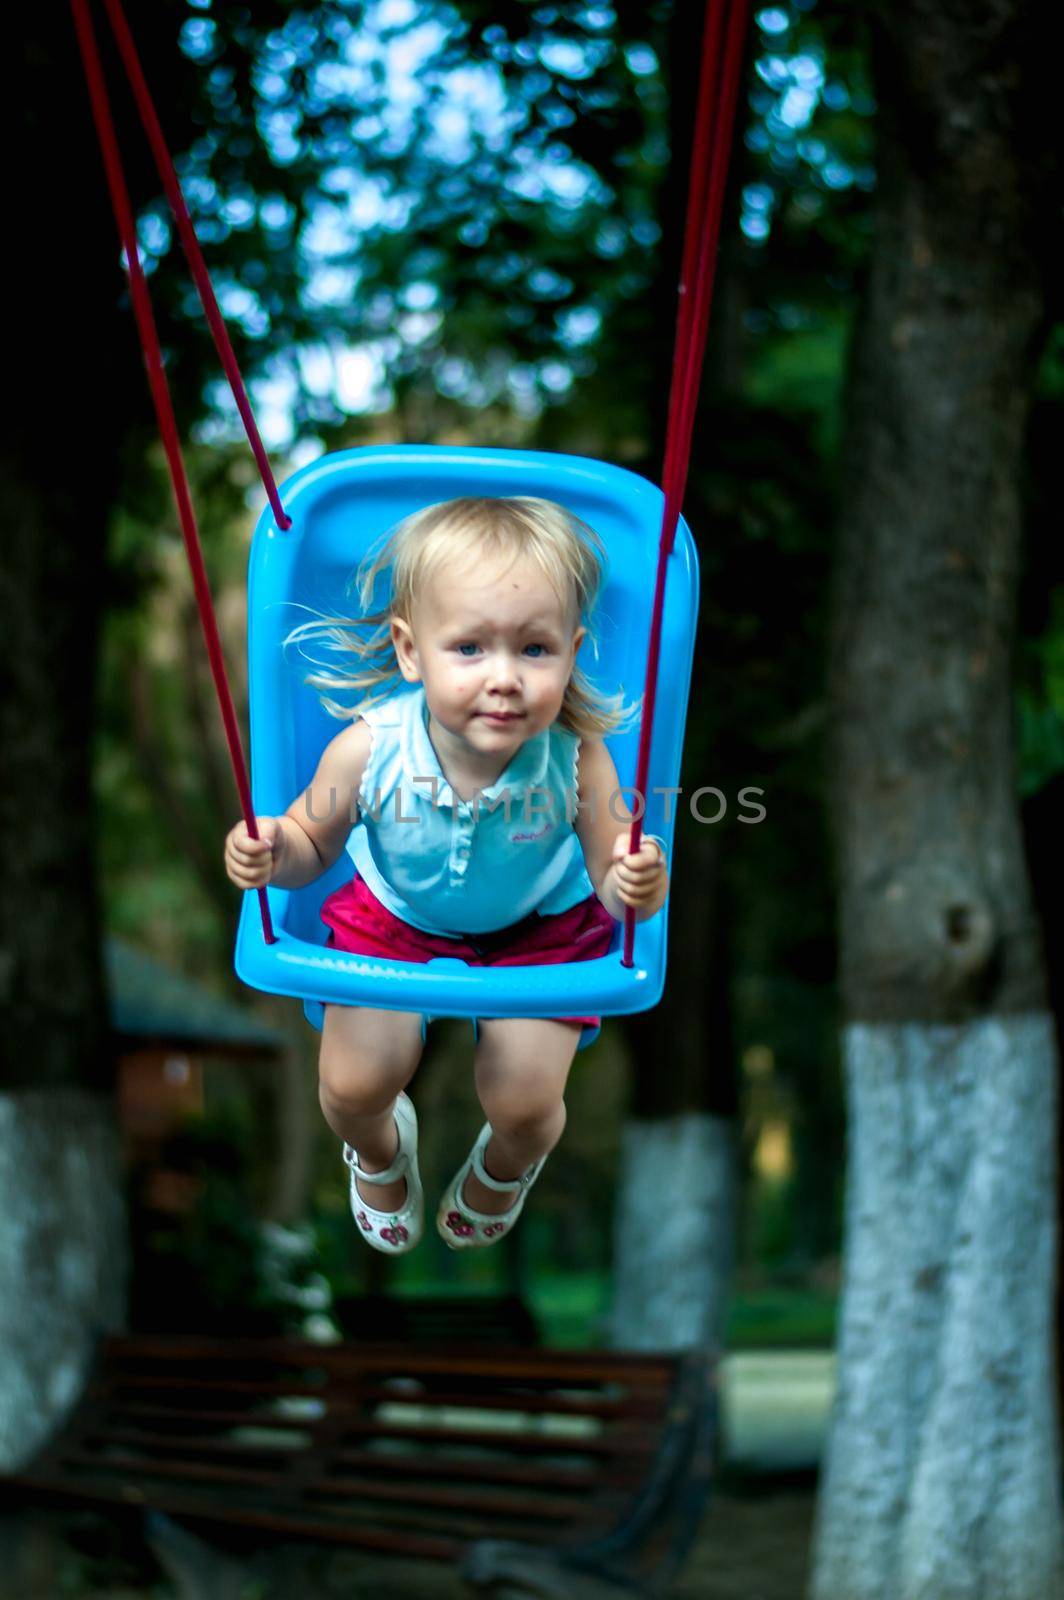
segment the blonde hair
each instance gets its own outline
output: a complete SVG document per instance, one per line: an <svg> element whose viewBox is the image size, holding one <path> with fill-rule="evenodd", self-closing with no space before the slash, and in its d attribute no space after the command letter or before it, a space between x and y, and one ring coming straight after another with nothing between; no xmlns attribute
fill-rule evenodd
<svg viewBox="0 0 1064 1600"><path fill-rule="evenodd" d="M589 620L602 582L605 550L593 529L552 501L531 497L461 497L429 506L403 519L363 561L348 586L348 593L357 591L362 613L361 619L320 616L293 629L284 645L296 644L316 669L303 680L318 690L324 708L334 717L348 720L389 695L402 681L390 634L393 617L410 623L417 594L439 569L457 555L530 560L542 571L576 626L582 619L597 655ZM582 738L600 736L627 724L635 708L625 706L622 694L608 696L597 689L578 666L573 668L557 722ZM312 641L325 648L330 660L313 659L303 648ZM352 704L336 700L337 693L356 697Z"/></svg>

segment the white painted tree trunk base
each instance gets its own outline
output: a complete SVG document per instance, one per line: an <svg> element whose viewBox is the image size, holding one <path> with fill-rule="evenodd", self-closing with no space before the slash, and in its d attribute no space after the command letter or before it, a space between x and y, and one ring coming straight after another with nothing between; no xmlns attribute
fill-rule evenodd
<svg viewBox="0 0 1064 1600"><path fill-rule="evenodd" d="M1052 1326L1056 1193L1055 1050L1051 1018L1038 1015L987 1017L965 1026L857 1024L843 1032L850 1109L845 1269L839 1336L839 1385L829 1438L815 1545L814 1600L1063 1600L1064 1552Z"/></svg>
<svg viewBox="0 0 1064 1600"><path fill-rule="evenodd" d="M614 1348L669 1351L720 1346L733 1260L735 1163L733 1125L726 1119L693 1112L660 1119L630 1120L623 1129L614 1250L614 1297L609 1338Z"/></svg>
<svg viewBox="0 0 1064 1600"><path fill-rule="evenodd" d="M74 1089L0 1093L0 1468L16 1469L32 1457L80 1394L98 1338L122 1326L126 1299L126 1229L119 1146L113 1106L104 1096Z"/></svg>

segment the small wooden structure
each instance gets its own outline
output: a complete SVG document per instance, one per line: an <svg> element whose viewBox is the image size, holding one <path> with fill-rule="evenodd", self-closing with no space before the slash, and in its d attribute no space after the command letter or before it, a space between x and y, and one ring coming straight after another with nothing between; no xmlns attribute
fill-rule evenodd
<svg viewBox="0 0 1064 1600"><path fill-rule="evenodd" d="M111 1031L116 1058L121 1121L124 1132L131 1143L150 1147L187 1116L203 1111L203 1062L205 1057L237 1062L276 1059L286 1046L278 1031L265 1025L247 1008L218 996L127 942L113 938L106 941L104 951L109 993Z"/></svg>
<svg viewBox="0 0 1064 1600"><path fill-rule="evenodd" d="M124 940L110 938L104 948L120 1127L129 1167L138 1174L138 1202L152 1211L173 1216L192 1207L200 1186L187 1172L172 1169L165 1158L168 1139L207 1109L207 1072L246 1073L243 1082L275 1126L283 1115L282 1085L289 1083L288 1040L246 1006L220 996ZM297 1174L306 1167L306 1153L292 1144L290 1135L284 1147L290 1165L277 1168L276 1190L287 1194L292 1188L292 1160Z"/></svg>
<svg viewBox="0 0 1064 1600"><path fill-rule="evenodd" d="M208 1536L323 1542L459 1564L468 1583L481 1595L663 1595L694 1535L708 1491L715 1451L717 1412L712 1365L703 1354L663 1355L365 1344L323 1346L302 1342L137 1339L107 1340L84 1398L49 1447L20 1474L0 1479L0 1494L160 1512Z"/></svg>

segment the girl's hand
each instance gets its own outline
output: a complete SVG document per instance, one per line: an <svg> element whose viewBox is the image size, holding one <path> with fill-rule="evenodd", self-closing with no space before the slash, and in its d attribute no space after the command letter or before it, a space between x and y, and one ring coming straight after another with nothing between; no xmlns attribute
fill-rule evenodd
<svg viewBox="0 0 1064 1600"><path fill-rule="evenodd" d="M285 834L279 817L255 817L261 838L255 839L250 836L245 822L241 820L229 833L225 842L224 858L227 875L241 889L257 889L271 882L280 866L284 855Z"/></svg>
<svg viewBox="0 0 1064 1600"><path fill-rule="evenodd" d="M639 851L634 854L629 853L629 835L626 831L617 836L613 846L611 869L619 899L624 905L639 910L652 906L656 910L664 901L667 882L664 853L653 839L641 838Z"/></svg>

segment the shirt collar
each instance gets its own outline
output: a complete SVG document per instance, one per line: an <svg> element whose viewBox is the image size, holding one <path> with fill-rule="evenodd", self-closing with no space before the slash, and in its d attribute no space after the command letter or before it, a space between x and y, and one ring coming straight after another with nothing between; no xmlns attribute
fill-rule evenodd
<svg viewBox="0 0 1064 1600"><path fill-rule="evenodd" d="M435 781L435 802L453 807L460 802L445 777L428 733L428 713L423 686L419 685L406 695L402 723L402 747L405 773L408 780L417 777ZM495 802L508 791L512 801L521 800L529 790L543 786L548 772L550 739L549 729L544 729L522 744L511 761L494 783L479 792L485 801ZM416 791L428 798L432 797L433 783L426 782L415 786Z"/></svg>

